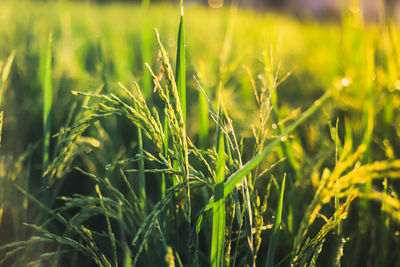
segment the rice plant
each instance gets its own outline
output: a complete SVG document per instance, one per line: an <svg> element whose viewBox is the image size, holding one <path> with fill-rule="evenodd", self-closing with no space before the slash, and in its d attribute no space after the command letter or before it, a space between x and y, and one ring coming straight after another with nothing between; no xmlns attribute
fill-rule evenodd
<svg viewBox="0 0 400 267"><path fill-rule="evenodd" d="M380 5L379 22L366 22L359 1L345 1L336 20L314 22L273 13L259 14L244 10L236 4L211 11L206 7L184 4L162 5L145 0L140 4L29 3L25 10L18 1L1 3L0 22L11 26L0 29L0 187L0 266L144 266L396 266L400 264L399 245L400 201L398 197L400 120L399 108L400 72L399 27Z"/></svg>

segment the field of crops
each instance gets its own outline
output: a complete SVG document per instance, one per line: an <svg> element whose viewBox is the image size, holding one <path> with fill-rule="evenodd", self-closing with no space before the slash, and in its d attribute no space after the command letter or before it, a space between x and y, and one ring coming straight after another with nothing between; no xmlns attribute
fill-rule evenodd
<svg viewBox="0 0 400 267"><path fill-rule="evenodd" d="M366 21L357 0L346 1L336 19L318 21L306 16L301 18L229 5L216 9L191 3L177 4L154 4L145 0L140 4L96 4L88 2L37 2L8 0L0 3L0 266L339 266L400 266L400 82L400 27L387 16L381 6L379 21Z"/></svg>

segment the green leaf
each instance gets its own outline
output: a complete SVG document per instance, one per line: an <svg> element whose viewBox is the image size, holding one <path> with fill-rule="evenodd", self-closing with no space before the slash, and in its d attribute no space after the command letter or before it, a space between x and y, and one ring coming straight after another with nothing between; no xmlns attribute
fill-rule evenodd
<svg viewBox="0 0 400 267"><path fill-rule="evenodd" d="M181 0L181 8L180 21L178 33L177 59L176 60L176 75L177 79L176 81L182 110L183 118L186 125L186 89L185 54L185 43L184 28L183 7L183 3Z"/></svg>
<svg viewBox="0 0 400 267"><path fill-rule="evenodd" d="M141 41L142 61L145 63L151 64L151 31L149 25L149 20L150 14L149 10L150 4L150 0L142 0L141 7L142 12L143 16L142 18L141 33ZM142 83L143 87L143 91L145 98L149 98L151 95L151 74L145 69L143 69L143 81Z"/></svg>
<svg viewBox="0 0 400 267"><path fill-rule="evenodd" d="M50 32L49 36L47 50L45 56L44 63L44 67L42 75L43 79L42 81L43 83L43 101L44 99L43 106L43 169L46 169L48 163L49 157L50 135L51 128L50 121L52 102L52 82L51 78L52 68L51 64L52 58L52 35Z"/></svg>
<svg viewBox="0 0 400 267"><path fill-rule="evenodd" d="M215 201L213 209L212 230L211 262L211 266L223 266L224 254L225 230L225 199L224 194L225 162L224 139L222 132L219 136L218 154L217 165L217 172L216 181L215 185L214 190Z"/></svg>
<svg viewBox="0 0 400 267"><path fill-rule="evenodd" d="M285 175L283 179L281 188L280 197L277 207L276 216L276 220L274 226L273 234L270 241L267 256L267 261L266 266L269 267L273 267L274 265L274 260L275 252L277 247L279 235L279 230L281 222L282 214L283 201L285 186L286 176L286 172Z"/></svg>
<svg viewBox="0 0 400 267"><path fill-rule="evenodd" d="M207 145L207 139L209 131L209 114L208 109L209 111L209 105L207 101L207 99L204 93L200 91L199 94L199 120L200 124L199 135L199 144L201 149L206 149Z"/></svg>
<svg viewBox="0 0 400 267"><path fill-rule="evenodd" d="M3 118L3 111L1 111L0 114L0 147L1 145L1 140L2 132ZM0 216L0 220L1 222L1 218Z"/></svg>
<svg viewBox="0 0 400 267"><path fill-rule="evenodd" d="M146 186L144 169L145 169L143 156L143 143L142 132L140 128L138 126L137 130L138 138L138 152L141 157L139 161L138 185L140 205L143 210L146 210L146 193L145 186Z"/></svg>

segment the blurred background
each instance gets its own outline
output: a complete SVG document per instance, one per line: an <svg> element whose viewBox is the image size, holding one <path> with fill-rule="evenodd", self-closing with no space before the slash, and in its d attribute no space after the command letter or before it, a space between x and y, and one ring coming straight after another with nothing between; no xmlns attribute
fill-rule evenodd
<svg viewBox="0 0 400 267"><path fill-rule="evenodd" d="M219 7L224 4L228 4L232 2L236 2L243 7L247 7L254 8L262 12L263 11L272 10L289 12L298 15L311 15L320 18L338 18L340 13L341 8L345 2L359 2L357 1L331 0L238 0L234 1L230 0L185 0L186 5L190 2L201 3L205 5L209 4L212 7ZM379 16L379 4L384 4L386 8L386 12L390 15L394 16L400 14L400 0L362 0L361 5L366 18L372 20L377 20ZM76 2L85 2L83 1L92 2L105 3L118 2L142 2L138 0L76 0ZM173 2L176 0L157 0L151 2Z"/></svg>

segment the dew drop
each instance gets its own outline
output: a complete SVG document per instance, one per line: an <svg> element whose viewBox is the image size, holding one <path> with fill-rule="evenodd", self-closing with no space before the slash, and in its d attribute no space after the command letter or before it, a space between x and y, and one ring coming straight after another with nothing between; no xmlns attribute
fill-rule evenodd
<svg viewBox="0 0 400 267"><path fill-rule="evenodd" d="M287 137L285 136L283 136L279 139L283 142L285 142L287 139Z"/></svg>
<svg viewBox="0 0 400 267"><path fill-rule="evenodd" d="M277 124L275 123L273 123L272 126L273 129L277 129Z"/></svg>
<svg viewBox="0 0 400 267"><path fill-rule="evenodd" d="M343 87L347 87L351 84L351 80L350 79L345 77L346 78L344 78L341 80Z"/></svg>

